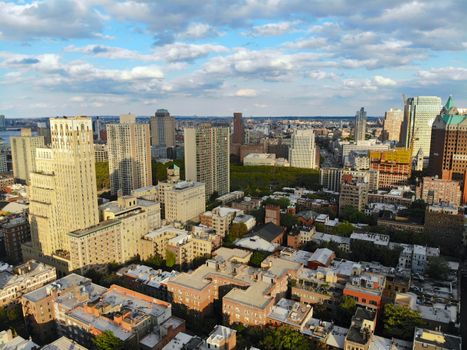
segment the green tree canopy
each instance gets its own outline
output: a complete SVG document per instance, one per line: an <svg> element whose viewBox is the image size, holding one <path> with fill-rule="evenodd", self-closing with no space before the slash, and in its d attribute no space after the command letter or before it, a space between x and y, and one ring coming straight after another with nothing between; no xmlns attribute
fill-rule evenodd
<svg viewBox="0 0 467 350"><path fill-rule="evenodd" d="M424 323L419 312L404 306L390 304L386 304L384 308L384 316L383 320L384 326L384 334L388 337L393 337L405 340L409 340L413 338L414 331L415 327L420 327L424 325Z"/></svg>
<svg viewBox="0 0 467 350"><path fill-rule="evenodd" d="M96 162L95 166L96 176L96 181L98 191L110 188L109 166L109 162Z"/></svg>
<svg viewBox="0 0 467 350"><path fill-rule="evenodd" d="M353 297L348 296L344 296L338 308L342 311L338 314L340 323L347 326L350 325L351 319L352 317L355 313L357 306L355 301Z"/></svg>
<svg viewBox="0 0 467 350"><path fill-rule="evenodd" d="M289 327L285 326L281 326L277 328L267 328L265 336L260 343L260 347L265 350L307 350L315 348L314 344L305 336L300 332Z"/></svg>
<svg viewBox="0 0 467 350"><path fill-rule="evenodd" d="M167 250L166 253L166 266L169 267L173 267L176 263L176 254L173 252L169 250Z"/></svg>
<svg viewBox="0 0 467 350"><path fill-rule="evenodd" d="M114 335L112 331L108 330L107 330L94 337L93 342L97 350L122 350L124 349L124 345L123 341L118 338Z"/></svg>
<svg viewBox="0 0 467 350"><path fill-rule="evenodd" d="M265 260L270 254L269 252L255 251L254 251L250 258L249 265L256 267L260 267L263 260Z"/></svg>
<svg viewBox="0 0 467 350"><path fill-rule="evenodd" d="M333 227L331 233L337 235L346 237L350 237L350 236L354 231L354 226L350 223L346 221L344 222L339 224Z"/></svg>
<svg viewBox="0 0 467 350"><path fill-rule="evenodd" d="M441 257L437 257L433 256L428 258L428 262L426 270L426 274L431 278L439 280L446 280L448 276L449 272L449 268L448 264L445 259Z"/></svg>
<svg viewBox="0 0 467 350"><path fill-rule="evenodd" d="M229 232L232 238L235 239L239 238L246 234L248 231L248 230L247 226L243 223L233 223L230 228Z"/></svg>

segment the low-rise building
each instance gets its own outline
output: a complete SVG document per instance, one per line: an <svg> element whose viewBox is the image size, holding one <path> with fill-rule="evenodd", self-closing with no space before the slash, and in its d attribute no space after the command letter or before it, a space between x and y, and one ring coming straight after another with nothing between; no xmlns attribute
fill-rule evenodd
<svg viewBox="0 0 467 350"><path fill-rule="evenodd" d="M267 323L276 326L286 325L287 326L294 329L301 330L313 315L313 309L311 305L302 303L284 298L281 298L277 303L272 309L272 310L267 317Z"/></svg>
<svg viewBox="0 0 467 350"><path fill-rule="evenodd" d="M269 252L272 252L278 249L282 244L284 240L285 229L270 222L266 224L235 241L235 245L238 247L244 248L252 250L257 250Z"/></svg>
<svg viewBox="0 0 467 350"><path fill-rule="evenodd" d="M0 332L0 350L34 350L39 349L39 345L38 345L29 339L25 339L18 335L14 335L12 329L7 329L9 330L4 330Z"/></svg>
<svg viewBox="0 0 467 350"><path fill-rule="evenodd" d="M345 338L344 350L356 350L354 349L368 350L370 346L372 336L374 333L376 326L376 312L366 309L358 307L356 311L354 316L352 317L351 326Z"/></svg>
<svg viewBox="0 0 467 350"><path fill-rule="evenodd" d="M167 281L175 277L180 273L174 270L170 272L161 270L161 269L156 270L144 265L133 264L124 267L117 272L117 275L123 278L133 290L137 291L161 300L170 301L167 289Z"/></svg>
<svg viewBox="0 0 467 350"><path fill-rule="evenodd" d="M233 191L223 195L216 198L216 201L221 203L221 205L225 205L230 203L236 201L242 200L245 196L245 193L242 191Z"/></svg>
<svg viewBox="0 0 467 350"><path fill-rule="evenodd" d="M200 224L213 228L219 236L224 237L228 232L231 224L237 215L243 215L243 211L227 207L219 207L221 206L215 208L210 211L207 211L200 215Z"/></svg>
<svg viewBox="0 0 467 350"><path fill-rule="evenodd" d="M462 337L456 336L441 332L433 330L425 329L416 327L415 332L413 346L413 350L462 350Z"/></svg>
<svg viewBox="0 0 467 350"><path fill-rule="evenodd" d="M306 226L299 226L297 227L293 227L288 234L287 239L287 246L296 249L303 247L307 243L311 241L316 233L316 230L315 226L308 227Z"/></svg>
<svg viewBox="0 0 467 350"><path fill-rule="evenodd" d="M343 291L343 295L354 298L357 304L364 307L373 309L379 312L382 306L383 292L386 282L386 278L383 274L369 272L365 272L357 276L352 276Z"/></svg>
<svg viewBox="0 0 467 350"><path fill-rule="evenodd" d="M272 153L250 153L243 158L243 166L279 166L286 167L290 166L289 162L283 158L276 158L276 155Z"/></svg>
<svg viewBox="0 0 467 350"><path fill-rule="evenodd" d="M13 303L18 302L23 294L30 292L47 284L53 281L57 278L55 267L50 266L34 260L31 260L14 268L4 264L0 266L0 307Z"/></svg>
<svg viewBox="0 0 467 350"><path fill-rule="evenodd" d="M177 264L190 263L196 258L211 255L213 244L217 235L202 232L198 233L191 233L183 229L179 229L172 226L165 226L161 228L148 233L140 240L141 248L141 257L143 260L156 255L165 258L169 251L175 254Z"/></svg>
<svg viewBox="0 0 467 350"><path fill-rule="evenodd" d="M216 325L213 330L205 341L205 348L209 349L230 350L234 350L236 347L236 330L220 325Z"/></svg>

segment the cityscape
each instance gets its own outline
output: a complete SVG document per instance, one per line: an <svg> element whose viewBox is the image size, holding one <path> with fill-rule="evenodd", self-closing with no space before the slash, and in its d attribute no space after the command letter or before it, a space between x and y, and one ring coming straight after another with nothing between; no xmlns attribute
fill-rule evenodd
<svg viewBox="0 0 467 350"><path fill-rule="evenodd" d="M363 2L356 7L348 1L253 1L214 2L33 0L0 2L0 206L0 350L306 350L461 350L467 347L467 80L467 34L459 24L467 11L461 2Z"/></svg>

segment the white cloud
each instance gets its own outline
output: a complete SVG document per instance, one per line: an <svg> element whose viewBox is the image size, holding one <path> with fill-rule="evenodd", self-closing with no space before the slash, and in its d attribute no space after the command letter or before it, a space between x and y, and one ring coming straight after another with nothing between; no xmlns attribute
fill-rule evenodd
<svg viewBox="0 0 467 350"><path fill-rule="evenodd" d="M191 23L185 31L177 35L178 38L183 39L197 39L209 37L212 37L220 35L220 33L217 29L210 25L206 23Z"/></svg>
<svg viewBox="0 0 467 350"><path fill-rule="evenodd" d="M168 44L157 48L155 54L157 58L165 60L169 62L190 61L203 57L207 56L212 53L218 53L227 52L228 50L225 46L213 44L198 44L176 43Z"/></svg>
<svg viewBox="0 0 467 350"><path fill-rule="evenodd" d="M257 96L257 92L255 89L247 88L243 88L245 89L240 89L235 92L235 96L238 97L253 97Z"/></svg>
<svg viewBox="0 0 467 350"><path fill-rule="evenodd" d="M84 47L78 47L71 45L64 48L65 52L76 52L103 58L113 59L117 59L147 61L153 61L157 59L153 55L145 54L141 54L134 51L123 48L101 45L88 45Z"/></svg>
<svg viewBox="0 0 467 350"><path fill-rule="evenodd" d="M421 81L427 83L434 84L432 83L438 84L442 83L446 81L467 81L467 68L461 67L443 67L441 68L433 68L429 70L420 70L417 74Z"/></svg>
<svg viewBox="0 0 467 350"><path fill-rule="evenodd" d="M330 79L332 80L337 79L337 75L336 74L332 72L328 72L317 70L318 71L314 71L310 72L309 77L314 80L321 80Z"/></svg>
<svg viewBox="0 0 467 350"><path fill-rule="evenodd" d="M395 80L378 75L377 75L373 77L373 80L374 84L380 87L388 87L397 85L397 83Z"/></svg>
<svg viewBox="0 0 467 350"><path fill-rule="evenodd" d="M300 22L296 21L283 21L285 22L270 23L262 25L254 26L248 34L254 36L277 36L285 34L294 30L294 27Z"/></svg>

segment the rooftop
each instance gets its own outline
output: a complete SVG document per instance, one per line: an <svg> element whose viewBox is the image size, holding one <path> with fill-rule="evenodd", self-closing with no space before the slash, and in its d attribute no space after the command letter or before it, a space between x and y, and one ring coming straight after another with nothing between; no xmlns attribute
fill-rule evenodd
<svg viewBox="0 0 467 350"><path fill-rule="evenodd" d="M50 295L51 295L52 291L63 291L75 286L86 285L91 284L91 279L87 278L74 273L72 273L47 285L37 289L22 296L32 302L36 302L45 298Z"/></svg>
<svg viewBox="0 0 467 350"><path fill-rule="evenodd" d="M87 349L76 342L66 337L61 337L52 343L42 348L42 350L87 350Z"/></svg>
<svg viewBox="0 0 467 350"><path fill-rule="evenodd" d="M425 329L419 328L415 328L414 343L422 343L430 345L439 348L437 349L462 350L462 338L457 336L452 335L436 331Z"/></svg>
<svg viewBox="0 0 467 350"><path fill-rule="evenodd" d="M308 317L312 315L312 309L311 305L308 305L291 300L283 298L272 308L272 311L268 314L268 318L278 321L282 323L287 324L294 326L300 326L307 321Z"/></svg>

